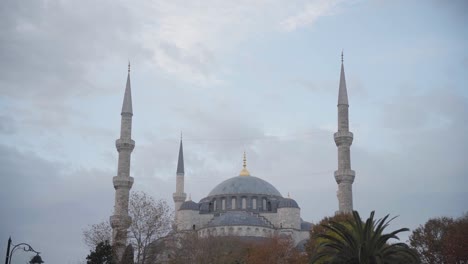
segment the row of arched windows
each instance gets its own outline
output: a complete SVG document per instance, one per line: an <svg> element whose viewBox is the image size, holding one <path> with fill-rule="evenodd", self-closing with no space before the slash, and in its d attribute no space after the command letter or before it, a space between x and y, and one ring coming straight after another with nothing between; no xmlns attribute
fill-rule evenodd
<svg viewBox="0 0 468 264"><path fill-rule="evenodd" d="M220 210L224 211L227 210L246 209L251 209L255 210L259 207L257 198L255 197L251 198L249 202L248 197L242 197L239 205L237 197L232 197L230 203L228 204L226 198L217 199L213 199L211 203L210 201L209 207L209 211L216 211ZM262 198L261 201L261 209L264 211L270 211L272 210L271 206L271 202L266 199L267 198ZM248 203L251 203L250 204L249 208L248 207Z"/></svg>

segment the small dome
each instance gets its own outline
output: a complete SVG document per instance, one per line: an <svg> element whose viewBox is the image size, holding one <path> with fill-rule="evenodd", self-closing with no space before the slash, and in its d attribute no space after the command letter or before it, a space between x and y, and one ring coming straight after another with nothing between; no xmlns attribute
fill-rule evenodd
<svg viewBox="0 0 468 264"><path fill-rule="evenodd" d="M217 185L209 194L208 196L220 195L229 194L257 194L277 196L281 197L281 195L275 187L269 183L259 178L252 176L238 176L226 180Z"/></svg>
<svg viewBox="0 0 468 264"><path fill-rule="evenodd" d="M278 205L278 208L299 208L299 207L296 201L290 198L284 198L281 200L280 201Z"/></svg>
<svg viewBox="0 0 468 264"><path fill-rule="evenodd" d="M194 210L198 211L199 210L199 206L198 203L193 202L192 200L188 200L183 203L182 204L179 210Z"/></svg>

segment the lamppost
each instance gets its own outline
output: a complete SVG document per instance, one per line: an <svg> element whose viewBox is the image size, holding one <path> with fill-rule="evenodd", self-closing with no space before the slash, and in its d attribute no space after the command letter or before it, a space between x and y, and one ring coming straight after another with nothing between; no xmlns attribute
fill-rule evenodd
<svg viewBox="0 0 468 264"><path fill-rule="evenodd" d="M30 245L26 243L22 243L15 245L12 244L11 236L8 240L8 241L5 264L11 264L11 262L12 256L16 249L21 249L26 252L32 252L36 253L36 256L32 257L31 261L28 263L33 264L40 264L44 263L40 255L39 256L40 252L35 251ZM13 247L10 252L10 246L13 245Z"/></svg>

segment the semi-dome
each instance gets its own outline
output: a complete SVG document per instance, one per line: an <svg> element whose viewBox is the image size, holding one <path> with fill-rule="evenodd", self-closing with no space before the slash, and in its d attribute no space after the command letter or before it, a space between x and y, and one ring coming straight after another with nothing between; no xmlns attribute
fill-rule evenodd
<svg viewBox="0 0 468 264"><path fill-rule="evenodd" d="M237 176L226 180L217 185L209 194L209 196L221 195L230 194L256 194L277 196L281 196L280 192L272 185L266 181L254 176Z"/></svg>
<svg viewBox="0 0 468 264"><path fill-rule="evenodd" d="M181 205L179 210L199 210L199 205L193 201L191 200L187 200L189 201L186 201Z"/></svg>
<svg viewBox="0 0 468 264"><path fill-rule="evenodd" d="M278 204L278 208L299 208L299 207L296 201L290 198L284 198L280 200Z"/></svg>
<svg viewBox="0 0 468 264"><path fill-rule="evenodd" d="M272 227L265 219L248 213L243 211L229 211L213 219L207 225L211 227L220 226L238 226L242 225L249 226L255 226Z"/></svg>

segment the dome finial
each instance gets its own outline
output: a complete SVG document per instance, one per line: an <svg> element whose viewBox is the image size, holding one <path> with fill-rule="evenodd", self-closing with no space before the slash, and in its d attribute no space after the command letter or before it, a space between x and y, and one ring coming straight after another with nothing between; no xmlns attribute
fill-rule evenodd
<svg viewBox="0 0 468 264"><path fill-rule="evenodd" d="M243 159L243 169L241 171L239 175L242 176L250 176L250 174L246 167L246 153L244 150Z"/></svg>

